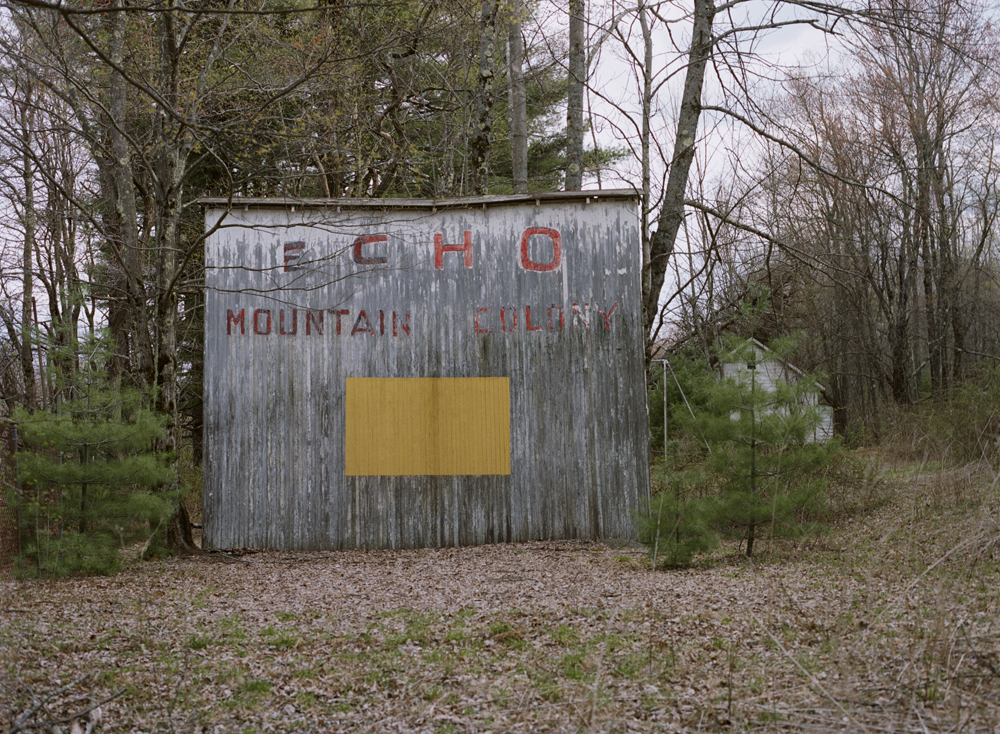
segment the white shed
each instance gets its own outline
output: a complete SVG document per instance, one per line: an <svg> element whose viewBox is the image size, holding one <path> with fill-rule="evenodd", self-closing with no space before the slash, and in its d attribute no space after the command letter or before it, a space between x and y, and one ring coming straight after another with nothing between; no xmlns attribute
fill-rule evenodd
<svg viewBox="0 0 1000 734"><path fill-rule="evenodd" d="M780 357L758 340L752 338L747 340L747 346L753 349L753 360L742 359L738 361L728 361L721 364L722 376L737 379L748 379L749 369L755 369L755 379L766 389L773 390L778 380L796 381L805 374L794 365ZM822 420L813 431L813 441L827 441L834 437L833 409L824 394L827 390L820 384L820 389L807 398L810 405L817 406L821 413Z"/></svg>

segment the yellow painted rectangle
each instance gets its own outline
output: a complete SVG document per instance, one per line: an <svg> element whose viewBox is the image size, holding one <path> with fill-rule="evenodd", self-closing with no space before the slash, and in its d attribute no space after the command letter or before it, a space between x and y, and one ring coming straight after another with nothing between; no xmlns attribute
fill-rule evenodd
<svg viewBox="0 0 1000 734"><path fill-rule="evenodd" d="M462 475L510 475L510 408L509 377L485 378L346 378L345 474L349 476Z"/></svg>

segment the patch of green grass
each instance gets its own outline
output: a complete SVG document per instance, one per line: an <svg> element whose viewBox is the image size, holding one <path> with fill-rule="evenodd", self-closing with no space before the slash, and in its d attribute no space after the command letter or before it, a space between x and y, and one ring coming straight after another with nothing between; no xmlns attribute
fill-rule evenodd
<svg viewBox="0 0 1000 734"><path fill-rule="evenodd" d="M560 623L549 633L553 640L562 645L568 646L576 642L578 638L576 631L570 626L564 623Z"/></svg>
<svg viewBox="0 0 1000 734"><path fill-rule="evenodd" d="M234 640L244 640L248 637L240 625L241 620L239 614L235 614L228 617L224 617L218 621L217 625L220 637L225 639Z"/></svg>
<svg viewBox="0 0 1000 734"><path fill-rule="evenodd" d="M557 680L552 676L539 676L532 679L533 683L540 698L551 703L559 703L562 699L562 695Z"/></svg>
<svg viewBox="0 0 1000 734"><path fill-rule="evenodd" d="M284 611L280 611L276 613L276 617L279 621L284 622L289 622L297 619L297 615L294 613Z"/></svg>
<svg viewBox="0 0 1000 734"><path fill-rule="evenodd" d="M918 692L920 699L927 704L934 704L942 700L943 695L941 690L936 682L928 681Z"/></svg>
<svg viewBox="0 0 1000 734"><path fill-rule="evenodd" d="M411 638L406 630L392 633L387 635L384 642L386 649L391 651L407 643Z"/></svg>
<svg viewBox="0 0 1000 734"><path fill-rule="evenodd" d="M296 705L299 709L308 710L312 708L318 701L318 696L312 692L298 692L295 697Z"/></svg>
<svg viewBox="0 0 1000 734"><path fill-rule="evenodd" d="M294 649L299 646L300 640L299 635L293 631L287 630L283 630L270 641L270 645L276 648L285 650Z"/></svg>
<svg viewBox="0 0 1000 734"><path fill-rule="evenodd" d="M488 627L488 635L492 638L508 647L513 649L522 650L527 647L527 641L524 639L523 632L520 628L515 628L509 623L503 620L499 620L491 623Z"/></svg>
<svg viewBox="0 0 1000 734"><path fill-rule="evenodd" d="M262 629L260 632L261 637L265 638L266 644L271 647L279 649L295 649L300 644L300 638L297 632L293 630L277 630L273 627L269 626Z"/></svg>
<svg viewBox="0 0 1000 734"><path fill-rule="evenodd" d="M195 650L199 650L207 648L212 642L211 638L206 635L193 635L188 642L188 648Z"/></svg>
<svg viewBox="0 0 1000 734"><path fill-rule="evenodd" d="M391 665L375 665L365 672L363 679L364 684L367 686L377 683L383 688L387 687L387 683L394 671Z"/></svg>
<svg viewBox="0 0 1000 734"><path fill-rule="evenodd" d="M386 635L386 647L393 648L408 643L423 645L430 643L430 626L434 620L433 614L419 613L406 610L396 610L391 616L402 618L404 625L401 629L397 627L391 633Z"/></svg>
<svg viewBox="0 0 1000 734"><path fill-rule="evenodd" d="M821 662L816 660L812 655L802 653L802 654L795 655L795 659L800 669L811 674L819 671L822 667Z"/></svg>
<svg viewBox="0 0 1000 734"><path fill-rule="evenodd" d="M612 654L621 649L632 649L646 642L645 638L640 637L631 639L628 636L613 632L599 634L593 640L594 643L603 645L604 649L607 654Z"/></svg>
<svg viewBox="0 0 1000 734"><path fill-rule="evenodd" d="M629 680L635 680L643 677L649 662L649 655L639 652L617 656L614 661L613 668L614 675Z"/></svg>
<svg viewBox="0 0 1000 734"><path fill-rule="evenodd" d="M582 681L588 679L589 675L587 669L587 658L584 652L575 652L563 656L560 661L560 669L562 674L566 679L576 681Z"/></svg>
<svg viewBox="0 0 1000 734"><path fill-rule="evenodd" d="M497 687L492 690L491 696L492 702L500 709L504 709L511 705L512 700L512 691L506 687Z"/></svg>
<svg viewBox="0 0 1000 734"><path fill-rule="evenodd" d="M228 665L220 668L214 673L214 681L219 684L228 684L239 680L242 676L241 672L236 666Z"/></svg>
<svg viewBox="0 0 1000 734"><path fill-rule="evenodd" d="M213 592L212 587L207 587L199 592L192 601L192 605L199 609L203 609L207 606L209 598Z"/></svg>
<svg viewBox="0 0 1000 734"><path fill-rule="evenodd" d="M426 662L433 664L437 664L441 662L445 659L445 655L440 648L432 648L425 653L423 657Z"/></svg>
<svg viewBox="0 0 1000 734"><path fill-rule="evenodd" d="M273 687L273 683L264 679L250 679L243 682L239 689L242 694L249 698L259 697L270 692Z"/></svg>

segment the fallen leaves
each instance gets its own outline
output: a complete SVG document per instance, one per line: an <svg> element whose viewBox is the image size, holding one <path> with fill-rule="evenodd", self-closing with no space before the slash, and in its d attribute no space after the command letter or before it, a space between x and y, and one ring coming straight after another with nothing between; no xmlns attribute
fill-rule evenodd
<svg viewBox="0 0 1000 734"><path fill-rule="evenodd" d="M111 578L1 583L0 638L2 653L0 725L9 730L37 692L52 692L86 674L88 683L52 696L43 709L55 720L85 701L98 702L124 686L126 693L102 706L106 731L385 731L412 732L614 731L655 732L740 728L806 731L990 731L1000 727L1000 608L997 563L949 549L935 525L935 557L915 558L879 529L905 526L905 518L876 516L848 524L822 548L800 553L792 547L775 547L768 558L751 562L732 554L714 558L699 569L667 573L650 571L641 551L589 542L549 542L461 549L247 554L241 563L221 565L180 559L141 564Z"/></svg>

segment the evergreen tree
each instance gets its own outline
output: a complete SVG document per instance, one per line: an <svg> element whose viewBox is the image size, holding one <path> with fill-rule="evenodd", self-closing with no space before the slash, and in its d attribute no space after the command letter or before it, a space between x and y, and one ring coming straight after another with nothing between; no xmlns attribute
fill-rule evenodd
<svg viewBox="0 0 1000 734"><path fill-rule="evenodd" d="M762 372L762 362L780 363L790 351L790 341L777 343L764 355L751 339L729 343L721 355L722 364L739 365L735 372L711 386L705 398L706 409L695 420L695 426L713 448L706 465L718 478L720 488L717 522L721 529L745 538L747 557L752 556L758 528L766 527L771 535L797 535L811 527L803 519L821 507L827 483L818 471L833 459L836 443L810 440L823 418L815 399L819 390L817 378L799 373L792 379Z"/></svg>
<svg viewBox="0 0 1000 734"><path fill-rule="evenodd" d="M667 384L670 439L659 475L660 490L638 519L638 539L649 547L652 556L670 566L687 565L695 553L710 550L716 544L716 531L746 539L746 554L752 557L759 529L766 529L770 536L793 536L815 529L809 521L822 507L827 483L822 472L840 450L837 442L815 442L815 431L823 419L817 400L819 385L816 376L795 373L793 380L766 366L783 364L793 345L790 340L777 342L764 353L753 340L732 340L720 351L718 363L730 366L722 379L702 360L678 359ZM663 442L663 389L660 385L651 395L651 431Z"/></svg>
<svg viewBox="0 0 1000 734"><path fill-rule="evenodd" d="M150 397L137 390L121 388L96 367L106 361L100 350L87 350L91 355L61 390L64 396L54 411L20 412L15 415L24 447L17 456L20 493L15 497L22 525L22 571L57 576L79 573L112 573L120 566L120 548L133 543L149 543L173 512L177 494L159 490L174 483L174 476L166 457L153 453L152 446L164 436L166 420L149 409Z"/></svg>

